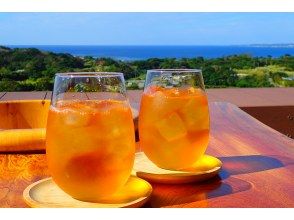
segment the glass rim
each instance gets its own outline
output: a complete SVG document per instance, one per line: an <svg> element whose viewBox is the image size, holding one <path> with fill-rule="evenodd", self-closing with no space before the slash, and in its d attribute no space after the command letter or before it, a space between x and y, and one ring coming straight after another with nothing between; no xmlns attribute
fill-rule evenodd
<svg viewBox="0 0 294 220"><path fill-rule="evenodd" d="M202 73L202 70L200 69L149 69L151 70L147 70L147 72L159 72L163 73L168 72L173 72L182 73L180 72L187 73Z"/></svg>
<svg viewBox="0 0 294 220"><path fill-rule="evenodd" d="M99 78L108 77L122 77L124 76L123 73L119 72L105 72L101 71L103 72L70 72L56 73L55 76L58 77L101 77Z"/></svg>

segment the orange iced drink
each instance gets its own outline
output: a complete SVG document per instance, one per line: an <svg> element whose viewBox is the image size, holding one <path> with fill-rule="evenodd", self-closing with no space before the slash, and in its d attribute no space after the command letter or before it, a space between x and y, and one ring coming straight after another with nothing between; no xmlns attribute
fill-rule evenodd
<svg viewBox="0 0 294 220"><path fill-rule="evenodd" d="M135 150L135 145L134 128L131 110L127 102L110 100L108 101L62 101L57 103L55 107L51 107L49 111L47 126L46 149L48 163L50 172L54 180L60 188L74 198L85 201L100 201L122 188L127 181L130 175L133 166Z"/></svg>
<svg viewBox="0 0 294 220"><path fill-rule="evenodd" d="M209 136L209 118L208 103L206 95L204 91L200 89L191 87L183 88L162 88L155 86L149 86L143 93L139 118L139 125L140 147L151 161L161 168L175 170L182 170L190 167L204 154L208 144Z"/></svg>

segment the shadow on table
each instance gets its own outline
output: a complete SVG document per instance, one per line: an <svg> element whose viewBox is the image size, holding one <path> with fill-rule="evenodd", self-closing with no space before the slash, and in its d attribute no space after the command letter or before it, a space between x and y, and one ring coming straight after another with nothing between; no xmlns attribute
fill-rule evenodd
<svg viewBox="0 0 294 220"><path fill-rule="evenodd" d="M223 157L218 158L223 162L222 169L219 175L220 175L221 179L223 179L227 178L232 175L243 174L263 171L278 168L284 167L291 164L294 164L294 161L290 158L274 155L265 156L263 155L251 155L247 156L243 156Z"/></svg>
<svg viewBox="0 0 294 220"><path fill-rule="evenodd" d="M257 172L278 168L294 163L290 158L273 155L270 156L255 155L245 156L222 157L218 158L224 163L222 169L218 176L204 182L178 185L160 184L152 184L153 188L152 196L149 202L144 207L156 207L171 206L175 205L184 207L185 204L192 203L191 206L198 207L207 207L208 203L207 199L223 196L248 190L253 186L249 182L233 177L233 175Z"/></svg>
<svg viewBox="0 0 294 220"><path fill-rule="evenodd" d="M152 196L149 202L144 207L158 207L171 206L176 205L185 207L185 204L192 203L196 203L190 206L197 207L207 207L208 203L207 199L213 198L226 195L235 193L247 190L251 188L251 184L243 180L236 178L231 177L224 182L223 182L219 176L204 182L199 183L183 184L179 185L159 184L152 184L153 188Z"/></svg>

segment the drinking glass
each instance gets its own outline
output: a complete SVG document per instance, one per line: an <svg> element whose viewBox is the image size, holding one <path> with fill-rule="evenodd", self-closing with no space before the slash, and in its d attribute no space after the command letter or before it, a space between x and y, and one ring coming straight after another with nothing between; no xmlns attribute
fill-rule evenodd
<svg viewBox="0 0 294 220"><path fill-rule="evenodd" d="M209 113L207 96L206 95L201 70L193 69L156 69L147 71L145 86L141 102L141 106L139 116L139 128L140 146L149 159L160 168L175 170L183 170L191 167L205 152L208 145L209 135Z"/></svg>
<svg viewBox="0 0 294 220"><path fill-rule="evenodd" d="M135 147L134 127L131 109L126 94L123 73L94 72L92 73L62 73L56 74L52 99L47 122L46 147L46 151L49 169L55 183L65 192L78 200L94 202L99 202L118 191L124 186L130 176L134 161Z"/></svg>

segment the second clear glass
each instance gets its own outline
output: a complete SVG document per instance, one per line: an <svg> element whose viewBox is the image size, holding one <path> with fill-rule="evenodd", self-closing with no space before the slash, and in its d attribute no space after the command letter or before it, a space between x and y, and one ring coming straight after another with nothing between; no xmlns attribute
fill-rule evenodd
<svg viewBox="0 0 294 220"><path fill-rule="evenodd" d="M182 170L191 168L195 162L201 158L204 154L208 145L209 137L209 114L207 97L205 92L202 74L200 70L190 69L159 69L157 70L148 70L146 78L145 86L141 102L139 118L139 127L140 147L151 161L158 166L165 169L176 170Z"/></svg>

